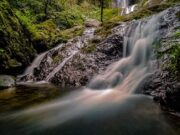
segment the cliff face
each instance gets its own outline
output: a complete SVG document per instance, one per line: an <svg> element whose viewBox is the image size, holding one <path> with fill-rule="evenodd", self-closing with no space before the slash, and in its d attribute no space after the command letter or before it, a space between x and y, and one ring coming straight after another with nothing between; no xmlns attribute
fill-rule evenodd
<svg viewBox="0 0 180 135"><path fill-rule="evenodd" d="M36 52L31 43L26 32L26 31L23 26L14 13L9 4L6 0L4 0L0 2L0 62L1 60L0 69L0 73L2 74L6 72L11 71L11 73L16 72L15 70L19 70L19 69L23 70L21 68L28 65L30 63ZM13 70L10 69L15 69Z"/></svg>

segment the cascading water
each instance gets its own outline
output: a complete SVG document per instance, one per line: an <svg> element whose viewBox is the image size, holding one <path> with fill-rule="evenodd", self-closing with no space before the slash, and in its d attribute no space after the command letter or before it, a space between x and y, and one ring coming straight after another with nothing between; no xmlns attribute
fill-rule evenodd
<svg viewBox="0 0 180 135"><path fill-rule="evenodd" d="M122 9L121 14L121 15L128 14L134 11L136 6L138 6L136 4L132 5L130 4L129 0L116 0L116 2L118 6L118 7Z"/></svg>
<svg viewBox="0 0 180 135"><path fill-rule="evenodd" d="M144 23L140 21L138 21L134 29L136 29L131 33L130 33L129 37L124 37L124 40L126 40L126 42L124 42L124 58L108 67L104 74L98 76L94 78L88 86L91 88L96 89L109 89L113 88L118 90L122 90L128 92L133 92L141 82L148 74L148 65L150 61L151 47L153 43L157 37L158 33L158 29L159 21L161 15L157 16L154 16L148 23ZM132 27L128 28L132 30Z"/></svg>
<svg viewBox="0 0 180 135"><path fill-rule="evenodd" d="M124 51L125 56L120 60L110 65L104 73L97 76L91 81L87 87L81 90L72 93L59 100L53 102L45 105L41 105L41 107L34 108L23 111L13 115L14 118L20 117L22 118L32 116L36 122L34 126L44 128L52 127L63 124L67 122L72 119L74 119L89 112L93 112L100 108L105 111L107 111L106 109L111 106L120 106L126 99L130 97L133 99L140 98L139 100L144 97L133 94L137 89L144 79L148 76L149 72L148 67L150 60L151 51L151 47L158 35L158 27L160 18L164 15L164 11L163 13L153 16L147 23L141 20L137 21L136 26L133 25L134 31L129 31L128 35L126 35L126 41L128 41L124 43ZM111 113L106 116L113 114L113 110ZM68 60L71 56L67 58Z"/></svg>

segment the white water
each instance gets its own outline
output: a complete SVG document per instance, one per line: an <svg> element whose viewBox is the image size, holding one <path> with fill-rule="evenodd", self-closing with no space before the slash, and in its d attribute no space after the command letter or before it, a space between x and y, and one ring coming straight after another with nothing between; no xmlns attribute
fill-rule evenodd
<svg viewBox="0 0 180 135"><path fill-rule="evenodd" d="M40 63L44 57L47 53L48 52L45 52L41 54L36 57L36 58L32 63L26 70L24 74L25 75L34 73L33 72L34 68L38 67L40 64Z"/></svg>
<svg viewBox="0 0 180 135"><path fill-rule="evenodd" d="M134 11L136 6L138 6L136 4L132 5L131 6L129 0L117 0L118 7L122 9L122 10L120 15L128 14Z"/></svg>
<svg viewBox="0 0 180 135"><path fill-rule="evenodd" d="M158 29L159 19L161 15L157 16L153 16L151 20L149 20L147 24L140 21L139 21L137 25L134 29L135 29L130 35L130 37L125 37L126 42L124 42L124 58L108 67L104 74L100 75L99 75L93 79L89 85L90 88L97 89L104 89L115 88L113 89L129 92L133 92L138 87L142 80L148 76L149 74L148 69L148 65L150 61L151 47L153 43L158 35ZM132 27L129 28L132 29Z"/></svg>
<svg viewBox="0 0 180 135"><path fill-rule="evenodd" d="M135 5L129 6L125 8L125 14L128 14L134 11L136 6L137 6L136 3ZM123 15L123 11L121 14Z"/></svg>

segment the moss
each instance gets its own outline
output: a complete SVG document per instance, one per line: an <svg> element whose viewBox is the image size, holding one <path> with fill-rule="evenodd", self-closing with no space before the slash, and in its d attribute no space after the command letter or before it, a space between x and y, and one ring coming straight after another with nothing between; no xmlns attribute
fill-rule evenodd
<svg viewBox="0 0 180 135"><path fill-rule="evenodd" d="M171 72L177 76L179 76L180 74L180 66L179 68L180 64L179 66L180 58L180 44L176 44L178 45L172 48L172 49L168 51L169 56L170 54L170 59L169 64L167 64L166 68L171 71Z"/></svg>
<svg viewBox="0 0 180 135"><path fill-rule="evenodd" d="M15 59L10 59L8 62L9 67L14 68L15 67L19 67L23 65L20 63Z"/></svg>
<svg viewBox="0 0 180 135"><path fill-rule="evenodd" d="M165 61L164 66L163 64L162 68L169 71L176 77L178 77L180 74L180 66L179 68L180 64L179 66L180 58L180 44L178 43L177 43L173 45L174 46L170 48L164 52L156 52L157 59L158 58L162 58L166 55L168 55L169 59ZM155 50L159 50L157 49L161 46L160 42L159 42L156 47ZM174 38L173 36L172 38Z"/></svg>
<svg viewBox="0 0 180 135"><path fill-rule="evenodd" d="M16 15L14 13L7 1L4 0L0 2L0 26L0 35L1 39L0 43L1 51L0 59L2 64L0 66L0 73L2 73L6 70L12 67L21 66L19 63L23 63L23 65L28 65L35 53L35 51L32 46L32 45L29 41L28 37L27 36L24 32L24 29Z"/></svg>
<svg viewBox="0 0 180 135"><path fill-rule="evenodd" d="M119 22L125 22L130 21L135 19L135 20L150 16L154 14L162 11L172 6L173 5L175 4L173 3L161 3L163 4L155 5L154 5L150 7L143 7L136 11L134 11L134 12L127 15L121 16L117 16L112 18L105 22L104 22L103 26L97 29L96 31L96 35L99 35L103 37L104 38L111 34L111 29L119 24Z"/></svg>
<svg viewBox="0 0 180 135"><path fill-rule="evenodd" d="M81 36L82 35L84 31L84 27L82 26L75 26L75 27L68 29L65 30L61 32L61 36L64 40L68 40L72 38L77 36Z"/></svg>
<svg viewBox="0 0 180 135"><path fill-rule="evenodd" d="M149 16L153 13L151 11L146 9L142 9L142 10L134 12L134 13L128 15L122 16L117 16L108 21L104 23L102 27L97 29L96 32L96 34L102 36L104 38L111 34L111 29L116 26L119 25L119 22L124 22L129 21L135 19L140 19L147 16Z"/></svg>
<svg viewBox="0 0 180 135"><path fill-rule="evenodd" d="M81 51L84 53L91 53L96 50L97 46L96 44L91 43L90 45L82 48Z"/></svg>
<svg viewBox="0 0 180 135"><path fill-rule="evenodd" d="M174 34L174 37L177 38L179 38L180 36L180 27L179 30L178 28Z"/></svg>
<svg viewBox="0 0 180 135"><path fill-rule="evenodd" d="M177 18L179 18L180 20L180 11L176 13Z"/></svg>
<svg viewBox="0 0 180 135"><path fill-rule="evenodd" d="M57 64L61 61L63 60L63 56L61 55L57 55L53 57L53 64Z"/></svg>
<svg viewBox="0 0 180 135"><path fill-rule="evenodd" d="M39 9L41 9L43 4L43 3L39 1L34 4L30 2L26 1L22 1L24 2L19 2L17 3L25 8L21 9L20 9L16 6L15 5L16 10L16 14L17 16L24 26L26 30L29 34L32 41L35 49L39 52L41 52L53 47L57 44L64 42L68 41L67 40L76 36L82 35L83 31L84 28L82 27L78 29L76 26L82 26L87 17L88 18L98 18L99 16L100 11L97 7L92 5L87 2L83 2L80 6L75 4L73 6L68 3L66 4L61 3L61 9L57 10L58 4L59 3L54 3L51 5L49 5L49 11L52 14L48 14L48 18L44 18L45 14L44 15L43 10L37 10L35 5L39 5ZM110 12L116 12L114 11L108 11L106 12L110 14ZM54 6L57 8L52 8Z"/></svg>
<svg viewBox="0 0 180 135"><path fill-rule="evenodd" d="M152 11L153 13L157 13L162 11L174 5L174 3L161 3L163 4L158 5L160 4L157 4L148 8L148 10Z"/></svg>
<svg viewBox="0 0 180 135"><path fill-rule="evenodd" d="M86 68L83 61L79 61L81 62L76 63L74 66L79 70L85 70Z"/></svg>
<svg viewBox="0 0 180 135"><path fill-rule="evenodd" d="M4 49L0 48L0 54L4 53L6 51Z"/></svg>
<svg viewBox="0 0 180 135"><path fill-rule="evenodd" d="M142 0L139 2L139 6L144 6L145 4L148 0Z"/></svg>
<svg viewBox="0 0 180 135"><path fill-rule="evenodd" d="M121 9L115 8L107 8L105 9L104 10L104 16L103 20L106 21L114 17L118 16L121 11L119 10Z"/></svg>

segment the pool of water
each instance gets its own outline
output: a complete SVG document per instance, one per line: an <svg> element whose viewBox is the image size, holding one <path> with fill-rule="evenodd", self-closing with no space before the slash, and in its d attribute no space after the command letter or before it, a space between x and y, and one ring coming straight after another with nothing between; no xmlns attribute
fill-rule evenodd
<svg viewBox="0 0 180 135"><path fill-rule="evenodd" d="M42 84L36 85L33 84L29 85L23 85L3 91L0 91L0 135L180 135L180 120L178 117L170 115L162 111L157 104L154 103L151 97L140 95L123 95L121 92L103 91L75 90L71 91L62 89L48 84Z"/></svg>

